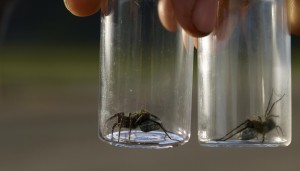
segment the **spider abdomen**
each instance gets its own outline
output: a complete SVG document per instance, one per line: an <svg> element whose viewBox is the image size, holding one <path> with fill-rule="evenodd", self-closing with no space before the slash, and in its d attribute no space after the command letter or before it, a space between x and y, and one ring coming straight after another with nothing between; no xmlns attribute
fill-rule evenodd
<svg viewBox="0 0 300 171"><path fill-rule="evenodd" d="M160 128L160 126L156 123L152 121L145 121L143 122L139 125L139 126L141 130L141 131L146 132L154 131L155 130L159 130Z"/></svg>

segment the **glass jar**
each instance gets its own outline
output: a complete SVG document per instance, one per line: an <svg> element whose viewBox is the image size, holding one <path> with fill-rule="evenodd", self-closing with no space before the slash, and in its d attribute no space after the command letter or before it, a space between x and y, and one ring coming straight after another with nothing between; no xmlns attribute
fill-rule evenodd
<svg viewBox="0 0 300 171"><path fill-rule="evenodd" d="M165 29L161 21L158 8L163 7L160 0L110 0L106 7L102 10L104 13L101 18L101 35L100 78L99 117L99 137L106 142L115 146L134 148L153 148L155 149L172 147L184 144L189 140L190 134L191 110L192 85L193 71L193 53L194 49L193 40L175 23L175 29Z"/></svg>
<svg viewBox="0 0 300 171"><path fill-rule="evenodd" d="M217 24L212 34L207 37L198 40L198 67L199 81L198 96L199 102L198 117L198 138L202 145L217 147L221 146L244 147L271 147L286 146L290 144L291 140L291 69L290 35L288 28L285 0L220 0L219 4Z"/></svg>

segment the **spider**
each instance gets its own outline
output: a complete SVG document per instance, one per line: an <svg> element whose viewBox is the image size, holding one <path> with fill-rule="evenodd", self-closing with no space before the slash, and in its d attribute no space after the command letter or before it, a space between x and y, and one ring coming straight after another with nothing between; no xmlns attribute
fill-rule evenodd
<svg viewBox="0 0 300 171"><path fill-rule="evenodd" d="M265 139L265 135L269 132L275 129L279 135L279 129L281 133L283 136L283 132L280 126L277 125L274 119L275 117L279 117L279 116L271 114L271 112L276 103L277 103L281 100L282 100L285 95L286 94L283 95L273 103L271 104L272 97L273 95L273 91L272 94L269 100L268 105L263 118L261 116L257 116L257 119L248 119L226 134L226 135L219 139L216 140L219 141L225 141L240 133L240 139L243 140L249 140L258 137L258 133L262 135L262 142L260 143L264 143Z"/></svg>
<svg viewBox="0 0 300 171"><path fill-rule="evenodd" d="M106 120L105 125L110 121L114 119L115 118L117 118L117 122L114 123L111 130L111 137L113 141L113 135L115 127L119 126L118 127L118 143L120 140L120 133L122 128L128 128L129 130L129 143L130 141L131 133L132 129L136 129L139 127L141 131L146 132L154 131L157 130L162 129L168 138L172 139L169 135L166 130L162 124L161 120L156 116L144 110L140 110L142 111L138 113L129 113L128 116L125 116L124 112L118 113L115 114Z"/></svg>

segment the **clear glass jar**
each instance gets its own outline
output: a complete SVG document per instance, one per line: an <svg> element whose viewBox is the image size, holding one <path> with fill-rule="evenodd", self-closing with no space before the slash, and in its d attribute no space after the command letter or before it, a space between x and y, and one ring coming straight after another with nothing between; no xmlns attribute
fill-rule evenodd
<svg viewBox="0 0 300 171"><path fill-rule="evenodd" d="M190 134L191 110L192 85L193 71L193 52L194 48L193 41L179 26L171 31L166 30L162 25L158 11L160 1L156 0L118 0L116 1L109 1L107 8L103 10L105 14L101 18L101 35L100 78L99 121L99 135L101 139L110 144L116 146L134 148L152 148L156 149L174 147L185 143L189 140Z"/></svg>
<svg viewBox="0 0 300 171"><path fill-rule="evenodd" d="M220 0L219 6L217 23L214 32L207 37L199 39L198 44L199 53L198 58L199 76L198 101L198 138L202 145L217 147L222 146L245 147L271 147L286 146L290 144L291 140L291 68L290 35L288 29L285 0Z"/></svg>

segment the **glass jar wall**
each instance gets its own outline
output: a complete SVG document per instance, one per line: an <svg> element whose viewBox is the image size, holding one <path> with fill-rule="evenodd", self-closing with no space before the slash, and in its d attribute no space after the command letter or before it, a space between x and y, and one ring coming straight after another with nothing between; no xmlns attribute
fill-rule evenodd
<svg viewBox="0 0 300 171"><path fill-rule="evenodd" d="M101 16L101 35L100 78L99 119L99 135L101 139L110 144L116 146L134 148L167 148L177 146L185 143L189 140L190 134L193 61L193 52L194 48L193 41L176 23L174 29L165 29L162 23L162 17L159 13L159 8L163 8L163 1L151 0L118 0L109 2L103 11L105 15Z"/></svg>
<svg viewBox="0 0 300 171"><path fill-rule="evenodd" d="M257 147L269 147L286 146L290 144L291 140L291 68L290 37L288 29L285 2L285 0L219 0L219 6L217 23L213 33L207 37L199 39L198 44L198 67L199 81L198 94L199 104L198 111L199 115L198 126L198 137L202 145L216 147L220 146Z"/></svg>

